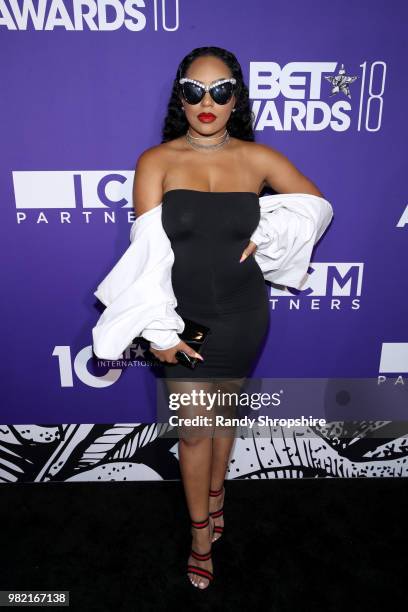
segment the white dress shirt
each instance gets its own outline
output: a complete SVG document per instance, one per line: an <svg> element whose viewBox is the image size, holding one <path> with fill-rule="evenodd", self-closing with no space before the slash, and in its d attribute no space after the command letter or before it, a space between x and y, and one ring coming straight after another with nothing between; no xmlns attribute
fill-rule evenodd
<svg viewBox="0 0 408 612"><path fill-rule="evenodd" d="M152 348L159 349L171 348L180 342L179 334L184 330L184 320L174 311L177 304L171 281L171 271L175 256L170 241L162 225L162 202L136 218L130 229L130 245L113 268L98 286L94 294L106 307L92 330L94 354L100 359L117 360L136 337L142 337L149 341ZM313 248L331 222L333 211L331 204L323 197L300 193L265 195L259 198L261 219L250 238L257 246L254 256L266 280L289 287L300 289L306 278Z"/></svg>

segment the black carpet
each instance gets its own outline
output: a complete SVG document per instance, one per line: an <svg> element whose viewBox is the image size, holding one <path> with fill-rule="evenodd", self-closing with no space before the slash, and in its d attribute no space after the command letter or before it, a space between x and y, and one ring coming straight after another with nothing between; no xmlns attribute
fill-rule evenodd
<svg viewBox="0 0 408 612"><path fill-rule="evenodd" d="M226 481L225 531L221 540L213 545L214 582L203 592L190 584L185 571L191 542L189 519L181 481L100 483L0 484L1 506L1 590L70 590L70 610L81 611L199 610L264 610L276 612L311 611L384 611L407 608L408 602L407 573L407 480L399 478L321 479L259 481L247 480Z"/></svg>

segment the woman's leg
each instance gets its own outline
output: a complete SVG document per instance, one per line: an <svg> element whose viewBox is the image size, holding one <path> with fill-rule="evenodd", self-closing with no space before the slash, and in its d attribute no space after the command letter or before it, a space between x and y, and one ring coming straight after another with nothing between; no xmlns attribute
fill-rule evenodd
<svg viewBox="0 0 408 612"><path fill-rule="evenodd" d="M182 426L178 427L179 443L179 464L188 508L191 520L199 522L208 518L209 512L209 503L208 494L210 486L212 450L212 428L203 426ZM169 393L186 393L193 398L192 392L201 390L207 393L211 392L211 382L168 379L166 381ZM211 522L207 527L201 528L191 527L192 539L192 549L199 553L205 554L211 549ZM194 405L192 400L189 404L180 406L177 412L178 418L192 418L196 416L209 416L205 405ZM187 563L196 565L212 572L213 567L211 559L203 561L195 559L190 555ZM209 580L196 574L188 573L189 578L194 585L203 588L207 587Z"/></svg>
<svg viewBox="0 0 408 612"><path fill-rule="evenodd" d="M210 487L212 491L217 491L223 488L231 451L235 439L236 425L228 426L229 425L221 426L214 427L214 434L212 440L212 457ZM228 395L223 403L221 395L217 407L217 414L221 414L225 418L237 418L237 403L233 401L235 392L239 399L239 393L246 379L243 378L214 382L213 389L214 393L218 388L221 393L232 394L230 404L226 406ZM223 507L224 502L225 490L221 494L209 497L209 512L215 512ZM214 527L222 528L224 524L223 514L219 516L210 518ZM212 541L215 541L219 537L215 531Z"/></svg>

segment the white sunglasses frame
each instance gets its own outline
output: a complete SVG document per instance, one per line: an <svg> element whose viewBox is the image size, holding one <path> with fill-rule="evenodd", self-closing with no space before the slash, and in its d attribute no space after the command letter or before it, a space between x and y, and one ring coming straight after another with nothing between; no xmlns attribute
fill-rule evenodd
<svg viewBox="0 0 408 612"><path fill-rule="evenodd" d="M220 79L213 82L208 85L205 85L204 83L197 80L185 77L184 77L178 80L181 85L186 82L190 82L195 84L199 86L203 89L204 89L206 93L217 86L226 82L231 82L234 86L237 82L235 78Z"/></svg>

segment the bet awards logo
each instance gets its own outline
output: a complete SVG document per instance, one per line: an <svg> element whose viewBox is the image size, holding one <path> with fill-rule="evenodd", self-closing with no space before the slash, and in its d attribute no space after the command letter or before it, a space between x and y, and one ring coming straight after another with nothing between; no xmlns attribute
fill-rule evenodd
<svg viewBox="0 0 408 612"><path fill-rule="evenodd" d="M123 28L133 32L137 32L145 30L148 24L147 17L142 9L146 9L145 2L114 0L89 0L69 2L62 0L45 0L34 2L30 0L22 0L21 9L17 0L0 0L0 26L9 30L51 31L62 28L68 31L114 31ZM148 14L155 31L175 31L179 29L179 0L163 0L159 2L150 3Z"/></svg>
<svg viewBox="0 0 408 612"><path fill-rule="evenodd" d="M335 95L341 92L347 96L347 97L351 98L349 84L354 82L358 77L356 76L347 76L343 63L340 68L337 75L333 76L324 76L324 78L330 82L332 86L331 92L331 96Z"/></svg>
<svg viewBox="0 0 408 612"><path fill-rule="evenodd" d="M253 102L252 109L255 115L254 128L258 132L270 127L278 131L321 131L327 129L340 132L350 129L354 118L357 131L378 131L381 127L383 108L383 98L385 87L386 64L382 60L371 63L365 62L359 65L361 74L349 74L343 65L332 62L291 62L282 67L277 62L250 62L250 71L249 95ZM357 85L357 79L359 87L352 98L357 100L357 109L351 106L351 84Z"/></svg>

